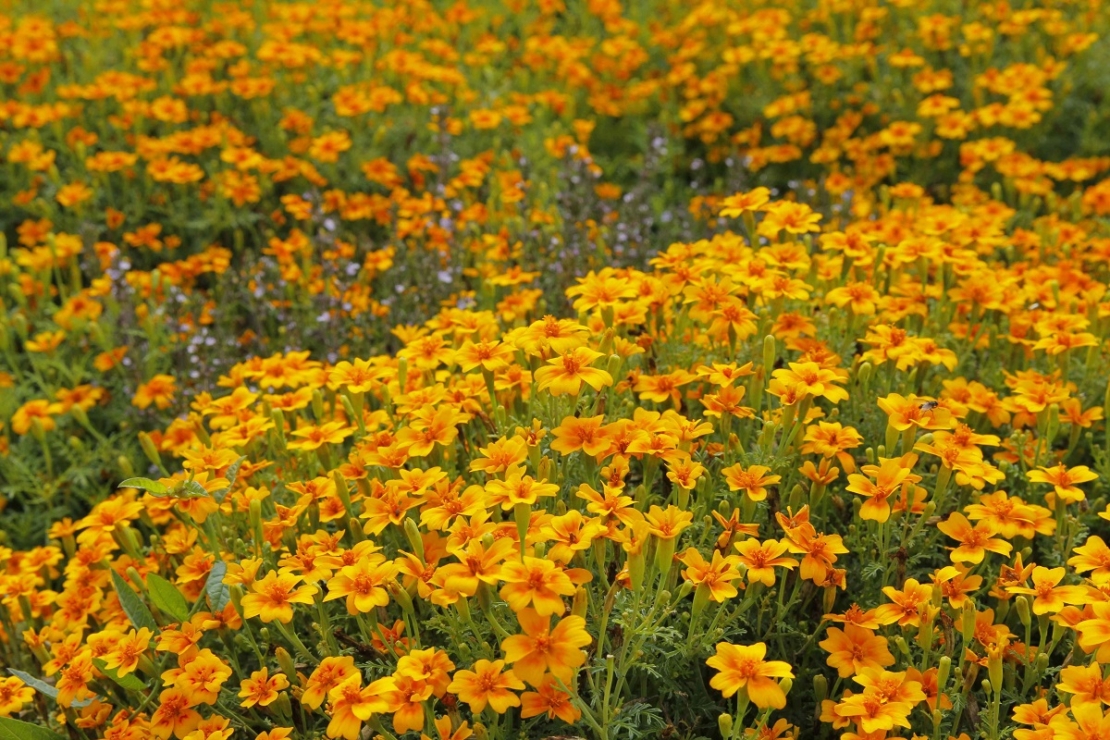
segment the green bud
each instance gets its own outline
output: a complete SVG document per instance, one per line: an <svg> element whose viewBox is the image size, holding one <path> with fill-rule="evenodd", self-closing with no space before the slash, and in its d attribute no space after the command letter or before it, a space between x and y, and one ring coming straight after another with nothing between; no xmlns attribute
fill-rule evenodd
<svg viewBox="0 0 1110 740"><path fill-rule="evenodd" d="M404 530L406 538L409 544L413 548L413 552L423 563L424 557L424 550L423 541L416 522L411 518L406 518L404 524Z"/></svg>
<svg viewBox="0 0 1110 740"><path fill-rule="evenodd" d="M158 468L163 468L163 464L158 450L152 438L145 432L139 432L138 437L144 453L150 462ZM83 421L83 425L87 424L87 418Z"/></svg>
<svg viewBox="0 0 1110 740"><path fill-rule="evenodd" d="M724 713L718 716L718 725L720 736L723 738L730 738L733 732L734 722L732 715Z"/></svg>
<svg viewBox="0 0 1110 740"><path fill-rule="evenodd" d="M776 361L776 341L773 335L766 335L764 338L762 352L763 365L769 374ZM770 376L765 375L765 378Z"/></svg>
<svg viewBox="0 0 1110 740"><path fill-rule="evenodd" d="M827 698L828 692L828 682L826 677L822 674L816 674L813 679L814 701L817 708L816 710L819 715L820 712L820 704Z"/></svg>
<svg viewBox="0 0 1110 740"><path fill-rule="evenodd" d="M952 659L946 655L941 657L938 666L937 681L938 691L943 693L949 679L952 663Z"/></svg>
<svg viewBox="0 0 1110 740"><path fill-rule="evenodd" d="M117 458L117 463L124 478L130 478L135 476L134 469L129 459L125 456L122 455Z"/></svg>
<svg viewBox="0 0 1110 740"><path fill-rule="evenodd" d="M575 592L572 603L572 615L585 618L587 613L589 597L588 592L580 585Z"/></svg>
<svg viewBox="0 0 1110 740"><path fill-rule="evenodd" d="M1029 599L1027 595L1023 594L1018 596L1015 602L1015 608L1019 618L1020 623L1027 628L1031 626L1031 614L1030 610Z"/></svg>
<svg viewBox="0 0 1110 740"><path fill-rule="evenodd" d="M291 681L297 677L295 664L291 655L283 646L277 646L274 651L278 664L284 673Z"/></svg>

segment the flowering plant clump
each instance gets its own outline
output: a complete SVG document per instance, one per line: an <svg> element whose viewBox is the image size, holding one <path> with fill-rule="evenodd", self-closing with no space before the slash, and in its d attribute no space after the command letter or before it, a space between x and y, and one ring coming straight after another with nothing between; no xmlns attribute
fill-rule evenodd
<svg viewBox="0 0 1110 740"><path fill-rule="evenodd" d="M83 740L442 740L589 737L1098 740L1110 736L1110 505L1110 442L1103 414L1110 403L1110 161L1100 84L1110 53L1099 35L1110 16L1097 2L1021 10L1002 4L792 2L771 9L757 3L475 2L175 3L115 1L0 14L0 148L9 168L0 188L0 633L0 737Z"/></svg>

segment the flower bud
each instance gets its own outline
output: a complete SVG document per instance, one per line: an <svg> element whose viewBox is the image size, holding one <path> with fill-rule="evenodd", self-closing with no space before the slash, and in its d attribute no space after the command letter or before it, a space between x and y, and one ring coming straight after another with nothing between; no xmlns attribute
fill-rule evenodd
<svg viewBox="0 0 1110 740"><path fill-rule="evenodd" d="M296 673L295 664L289 652L282 646L277 646L274 651L278 664L287 677L296 678Z"/></svg>
<svg viewBox="0 0 1110 740"><path fill-rule="evenodd" d="M264 538L261 514L261 500L253 497L248 504L248 514L252 532L255 539L257 548L261 548Z"/></svg>
<svg viewBox="0 0 1110 740"><path fill-rule="evenodd" d="M413 518L406 518L404 524L404 533L409 544L412 548L415 555L423 562L425 556L423 542L418 526Z"/></svg>
<svg viewBox="0 0 1110 740"><path fill-rule="evenodd" d="M142 450L150 462L155 466L159 468L163 468L163 463L160 457L160 454L152 438L145 432L139 432L138 436ZM79 418L78 421L84 426L88 424L87 416L83 420ZM80 408L75 405L74 409ZM82 416L84 414L82 409Z"/></svg>
<svg viewBox="0 0 1110 740"><path fill-rule="evenodd" d="M943 693L948 681L950 674L952 662L950 657L946 655L941 657L938 665L937 682L938 692Z"/></svg>
<svg viewBox="0 0 1110 740"><path fill-rule="evenodd" d="M580 585L575 592L572 603L572 615L585 618L588 609L589 595L586 589Z"/></svg>
<svg viewBox="0 0 1110 740"><path fill-rule="evenodd" d="M734 722L732 715L724 713L718 716L718 724L719 732L722 738L730 738L733 732Z"/></svg>
<svg viewBox="0 0 1110 740"><path fill-rule="evenodd" d="M1031 616L1028 596L1024 594L1020 594L1015 601L1015 609L1018 615L1020 623L1025 627L1029 628L1031 624Z"/></svg>
<svg viewBox="0 0 1110 740"><path fill-rule="evenodd" d="M776 343L774 335L766 335L763 340L762 357L764 369L766 367L768 373L776 361Z"/></svg>
<svg viewBox="0 0 1110 740"><path fill-rule="evenodd" d="M354 512L350 495L350 491L345 478L340 471L337 469L332 471L332 478L336 487L337 493L345 508L348 515L352 516L357 512Z"/></svg>
<svg viewBox="0 0 1110 740"><path fill-rule="evenodd" d="M970 645L975 635L975 631L976 611L974 605L970 601L966 602L962 613L961 628L961 633L965 646Z"/></svg>
<svg viewBox="0 0 1110 740"><path fill-rule="evenodd" d="M814 699L819 711L821 703L827 698L828 692L828 682L826 677L822 674L816 674L813 679Z"/></svg>
<svg viewBox="0 0 1110 740"><path fill-rule="evenodd" d="M286 442L284 430L285 428L284 416L281 409L271 409L271 417L274 424L274 431L281 451L286 450Z"/></svg>
<svg viewBox="0 0 1110 740"><path fill-rule="evenodd" d="M125 456L122 455L117 458L117 463L120 469L122 475L125 479L128 478L134 477L135 474L134 469L129 459ZM37 425L38 421L36 418L35 422Z"/></svg>

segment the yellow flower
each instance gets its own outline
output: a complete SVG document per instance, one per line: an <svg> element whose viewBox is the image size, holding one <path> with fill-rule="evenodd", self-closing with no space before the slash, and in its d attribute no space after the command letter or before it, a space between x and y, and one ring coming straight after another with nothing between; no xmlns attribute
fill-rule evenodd
<svg viewBox="0 0 1110 740"><path fill-rule="evenodd" d="M786 702L785 693L774 678L794 678L791 666L784 661L765 661L766 645L760 642L750 646L735 645L725 642L717 643L715 655L706 660L706 665L719 671L710 679L710 686L721 691L724 697L729 698L744 688L751 702L761 709L771 708L782 709Z"/></svg>

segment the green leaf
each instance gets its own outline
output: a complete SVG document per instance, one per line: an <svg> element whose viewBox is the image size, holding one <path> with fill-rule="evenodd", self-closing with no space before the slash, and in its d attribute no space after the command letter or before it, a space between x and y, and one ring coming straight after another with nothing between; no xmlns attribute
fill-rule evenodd
<svg viewBox="0 0 1110 740"><path fill-rule="evenodd" d="M158 632L158 627L149 609L139 596L128 586L126 581L112 569L111 574L113 585L118 595L122 608L136 629L145 627L156 633Z"/></svg>
<svg viewBox="0 0 1110 740"><path fill-rule="evenodd" d="M169 495L170 491L166 486L159 482L151 479L140 477L134 477L125 480L119 484L119 488L134 488L146 491L155 496L165 496Z"/></svg>
<svg viewBox="0 0 1110 740"><path fill-rule="evenodd" d="M10 674L20 679L28 686L51 698L56 700L58 695L58 691L55 686L48 684L41 680L36 678L25 672L18 670L8 668Z"/></svg>
<svg viewBox="0 0 1110 740"><path fill-rule="evenodd" d="M212 492L212 496L218 502L222 503L226 496L234 485L242 465L247 458L246 456L241 456L229 466L225 475L228 482L227 486Z"/></svg>
<svg viewBox="0 0 1110 740"><path fill-rule="evenodd" d="M34 689L52 699L57 700L58 692L57 688L25 672L19 670L8 668L9 673L23 681L28 686ZM74 700L71 706L78 708L82 708L92 703L93 699L89 698L82 700Z"/></svg>
<svg viewBox="0 0 1110 740"><path fill-rule="evenodd" d="M106 662L102 659L97 658L93 660L94 665L106 676L123 688L129 690L140 691L148 688L147 684L132 672L124 676L120 676L117 669L111 669L106 667Z"/></svg>
<svg viewBox="0 0 1110 740"><path fill-rule="evenodd" d="M64 737L52 731L40 726L5 717L1 717L0 722L0 740L67 740Z"/></svg>
<svg viewBox="0 0 1110 740"><path fill-rule="evenodd" d="M180 623L188 620L190 611L189 606L185 598L173 584L161 576L152 573L147 576L147 586L151 602L160 610Z"/></svg>
<svg viewBox="0 0 1110 740"><path fill-rule="evenodd" d="M210 497L209 492L200 484L195 481L185 481L175 491L181 498L205 498Z"/></svg>
<svg viewBox="0 0 1110 740"><path fill-rule="evenodd" d="M226 562L218 561L213 566L206 582L205 589L213 612L218 612L225 608L230 599L230 594L228 586L222 582L227 570Z"/></svg>

